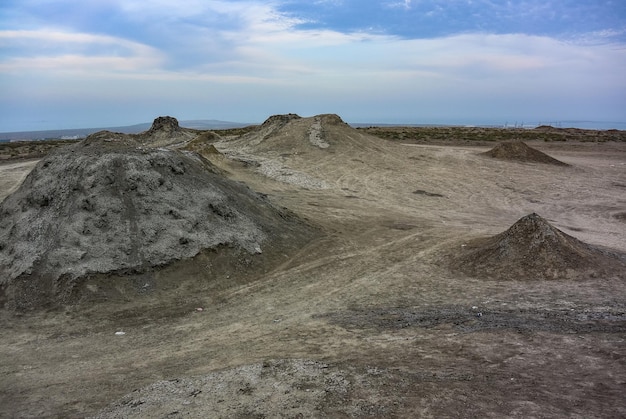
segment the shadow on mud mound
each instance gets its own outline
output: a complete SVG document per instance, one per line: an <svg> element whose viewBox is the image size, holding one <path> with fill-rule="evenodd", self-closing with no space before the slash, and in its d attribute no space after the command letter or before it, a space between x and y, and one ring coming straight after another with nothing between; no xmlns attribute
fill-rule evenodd
<svg viewBox="0 0 626 419"><path fill-rule="evenodd" d="M450 266L454 270L476 277L506 280L551 280L599 278L597 279L626 278L626 256L617 252L603 249L589 245L557 229L537 214L533 213L522 218L506 231L492 237L473 240L456 248L449 257Z"/></svg>
<svg viewBox="0 0 626 419"><path fill-rule="evenodd" d="M521 141L513 141L511 142L502 142L498 144L492 149L482 154L497 159L549 164L561 166L570 166L544 153L529 146Z"/></svg>
<svg viewBox="0 0 626 419"><path fill-rule="evenodd" d="M554 310L526 309L508 310L451 306L423 310L402 307L353 310L325 314L318 317L347 329L367 329L386 330L416 327L421 328L438 328L450 326L467 333L474 332L508 330L518 332L540 332L563 333L626 333L626 311L624 307L610 311L570 310Z"/></svg>
<svg viewBox="0 0 626 419"><path fill-rule="evenodd" d="M613 215L614 218L620 221L625 222L626 222L626 212L621 212Z"/></svg>

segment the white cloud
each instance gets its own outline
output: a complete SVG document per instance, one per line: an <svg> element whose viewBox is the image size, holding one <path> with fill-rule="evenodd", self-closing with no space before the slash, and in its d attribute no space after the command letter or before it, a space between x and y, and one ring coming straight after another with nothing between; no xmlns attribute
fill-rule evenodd
<svg viewBox="0 0 626 419"><path fill-rule="evenodd" d="M27 71L31 72L44 71L52 71L93 74L94 70L100 73L141 71L151 67L158 67L163 60L163 55L153 48L143 44L111 36L69 32L42 29L30 31L26 30L0 31L0 41L4 45L19 46L22 54L0 60L0 71L9 73Z"/></svg>
<svg viewBox="0 0 626 419"><path fill-rule="evenodd" d="M387 7L394 8L403 8L407 10L411 8L412 1L410 0L404 0L400 1L392 1L387 4Z"/></svg>
<svg viewBox="0 0 626 419"><path fill-rule="evenodd" d="M12 57L0 61L0 71L7 73L21 71L40 72L78 73L86 77L152 79L210 80L231 83L264 83L289 85L306 79L309 83L320 83L320 87L333 88L335 84L349 82L356 89L370 89L367 80L372 78L388 86L406 82L420 83L430 79L481 82L488 78L492 85L505 85L514 80L525 80L537 84L598 84L602 78L620 88L626 83L615 77L615 69L626 66L626 51L608 45L591 47L587 44L566 43L547 37L515 35L466 34L432 39L406 40L395 37L362 33L341 33L329 30L295 30L293 24L273 18L271 13L262 14L248 13L246 30L236 31L227 28L218 34L228 42L228 50L218 59L213 55L197 58L192 65L167 68L167 52L136 42L109 36L51 30L27 31L0 31L0 42L29 45L38 53ZM186 41L201 49L204 41L193 32ZM60 53L53 53L58 43Z"/></svg>
<svg viewBox="0 0 626 419"><path fill-rule="evenodd" d="M592 107L606 97L626 97L626 80L621 73L626 66L625 45L606 43L617 35L613 32L597 32L566 42L549 37L518 34L501 35L473 33L427 39L410 39L365 32L343 32L325 29L302 29L298 19L279 13L272 2L137 0L118 1L119 6L139 32L122 31L128 35L110 36L55 28L29 31L0 31L0 47L7 51L0 58L0 83L9 87L16 97L28 90L30 101L36 101L39 94L57 98L80 81L79 97L88 85L90 97L119 95L119 101L132 100L138 103L149 92L151 101L160 96L163 102L195 100L195 107L208 97L221 94L258 107L268 104L317 103L320 113L339 109L323 109L324 104L357 110L369 103L373 113L383 101L392 113L396 103L407 109L419 102L424 109L446 113L450 107L488 110L490 102L497 103L498 110L508 101L523 100L542 104L583 100ZM177 89L185 89L185 95L176 98ZM41 82L28 84L25 75ZM234 112L241 110L241 103L232 104ZM403 5L422 6L419 1ZM283 111L299 111L297 107Z"/></svg>

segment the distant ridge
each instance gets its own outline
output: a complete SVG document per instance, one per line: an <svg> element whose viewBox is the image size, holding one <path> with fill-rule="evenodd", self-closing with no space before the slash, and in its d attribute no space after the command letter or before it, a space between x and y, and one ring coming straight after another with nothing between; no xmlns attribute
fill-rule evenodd
<svg viewBox="0 0 626 419"><path fill-rule="evenodd" d="M34 131L0 132L0 142L5 141L28 140L40 140L65 138L70 139L74 138L79 139L99 131L103 130L128 134L135 134L150 130L152 123L150 122L132 125L112 127L83 128ZM211 120L191 120L179 121L180 127L202 130L238 128L248 126L253 124L209 119Z"/></svg>

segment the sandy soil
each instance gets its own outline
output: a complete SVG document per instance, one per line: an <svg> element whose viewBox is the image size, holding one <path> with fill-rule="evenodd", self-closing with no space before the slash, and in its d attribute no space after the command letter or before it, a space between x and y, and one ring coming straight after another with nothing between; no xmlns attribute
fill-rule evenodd
<svg viewBox="0 0 626 419"><path fill-rule="evenodd" d="M626 143L528 143L571 166L566 167L504 161L483 157L489 147L423 145L371 140L352 130L341 138L319 138L317 124L307 147L283 145L253 152L235 141L216 144L221 153L239 158L239 163L221 162L231 175L321 228L325 235L303 247L295 256L267 272L257 271L255 281L239 281L234 273L207 293L140 295L127 301L68 307L64 310L19 314L1 311L0 417L184 417L434 417L625 417L626 409L626 282L601 277L574 281L490 280L451 273L444 255L472 239L503 232L522 216L535 211L561 230L585 242L626 253ZM0 165L3 197L19 183L34 163ZM256 159L256 164L240 164L244 159Z"/></svg>

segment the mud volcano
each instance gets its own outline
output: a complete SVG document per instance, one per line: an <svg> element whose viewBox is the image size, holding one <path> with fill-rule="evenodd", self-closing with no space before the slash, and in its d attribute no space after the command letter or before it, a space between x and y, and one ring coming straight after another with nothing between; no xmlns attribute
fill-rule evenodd
<svg viewBox="0 0 626 419"><path fill-rule="evenodd" d="M314 150L324 150L334 145L334 150L343 139L345 131L355 131L336 114L324 114L303 118L296 114L272 115L261 125L254 130L247 133L234 143L255 154L279 150L292 153L301 152L310 152Z"/></svg>
<svg viewBox="0 0 626 419"><path fill-rule="evenodd" d="M523 142L519 141L514 141L510 142L503 142L498 144L492 149L484 153L484 155L494 158L505 160L511 160L525 162L529 162L549 164L561 166L569 166L569 165L551 157L544 153L529 146Z"/></svg>
<svg viewBox="0 0 626 419"><path fill-rule="evenodd" d="M150 129L144 132L137 134L125 134L103 130L95 133L85 139L86 142L111 142L138 145L152 147L168 147L179 148L200 136L206 137L210 132L180 127L177 119L170 116L160 116L154 120Z"/></svg>
<svg viewBox="0 0 626 419"><path fill-rule="evenodd" d="M475 277L517 280L519 279L540 280L626 277L626 257L618 253L597 248L582 242L554 227L537 214L533 213L518 220L514 225L504 232L492 237L475 240L462 246L461 254L453 256L453 268Z"/></svg>
<svg viewBox="0 0 626 419"><path fill-rule="evenodd" d="M230 254L248 264L256 257L287 253L312 237L312 228L287 211L274 207L269 201L240 183L229 180L207 160L194 152L139 147L127 138L102 139L100 135L66 148L61 149L40 161L18 190L0 203L0 301L14 308L34 308L71 302L80 296L84 279L99 274L138 274L152 271L175 261L189 259L208 249Z"/></svg>

